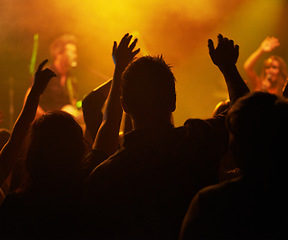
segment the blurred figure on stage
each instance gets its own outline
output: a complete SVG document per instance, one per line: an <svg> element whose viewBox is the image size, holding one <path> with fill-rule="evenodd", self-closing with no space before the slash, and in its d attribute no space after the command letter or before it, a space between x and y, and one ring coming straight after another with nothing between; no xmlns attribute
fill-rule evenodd
<svg viewBox="0 0 288 240"><path fill-rule="evenodd" d="M278 95L278 96L282 96L283 90L287 82L288 73L287 72L287 67L284 61L281 57L273 55L264 61L262 69L260 76L256 73L255 68L256 65L264 54L270 52L274 49L280 45L278 38L267 36L262 42L258 49L248 57L244 64L244 69L248 78L247 81L252 91L263 91Z"/></svg>
<svg viewBox="0 0 288 240"><path fill-rule="evenodd" d="M50 54L53 62L49 68L58 75L52 78L40 99L39 105L37 111L36 118L40 117L47 112L53 110L62 110L67 112L73 115L77 120L80 125L84 123L82 111L78 110L77 105L76 107L77 99L78 84L77 80L73 74L73 68L77 67L77 60L78 56L77 51L77 41L75 35L66 34L60 36L54 40L50 46ZM30 91L30 87L28 91Z"/></svg>

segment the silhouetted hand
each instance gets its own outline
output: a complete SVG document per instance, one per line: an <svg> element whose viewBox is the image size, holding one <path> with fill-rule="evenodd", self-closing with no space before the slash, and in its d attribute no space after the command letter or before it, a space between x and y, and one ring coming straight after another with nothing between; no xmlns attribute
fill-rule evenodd
<svg viewBox="0 0 288 240"><path fill-rule="evenodd" d="M262 42L260 46L261 50L264 52L270 52L275 48L280 45L279 41L278 39L274 37L269 37L269 36L265 38Z"/></svg>
<svg viewBox="0 0 288 240"><path fill-rule="evenodd" d="M48 83L52 77L56 77L56 74L51 70L47 68L43 70L44 65L49 61L46 59L40 64L35 74L34 78L34 82L32 88L35 91L40 94L42 94L44 91Z"/></svg>
<svg viewBox="0 0 288 240"><path fill-rule="evenodd" d="M235 65L238 59L239 53L239 47L238 45L234 45L234 41L227 38L223 38L223 37L220 33L218 36L218 44L215 50L213 41L210 38L208 41L209 54L214 64L220 68L231 67L229 66Z"/></svg>
<svg viewBox="0 0 288 240"><path fill-rule="evenodd" d="M117 43L115 40L114 42L112 54L113 59L115 66L119 69L123 71L139 52L141 50L139 49L133 51L135 47L138 40L139 39L135 39L130 45L130 43L132 38L132 35L129 35L128 33L124 35L124 36L120 42L118 46L117 47Z"/></svg>

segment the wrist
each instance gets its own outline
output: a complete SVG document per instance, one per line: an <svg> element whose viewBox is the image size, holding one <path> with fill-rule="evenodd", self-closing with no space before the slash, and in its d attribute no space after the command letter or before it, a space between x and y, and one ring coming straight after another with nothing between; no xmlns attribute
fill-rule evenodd
<svg viewBox="0 0 288 240"><path fill-rule="evenodd" d="M237 69L236 64L228 64L226 65L218 66L221 72L224 73L228 73L232 71L234 72L236 70L237 72Z"/></svg>
<svg viewBox="0 0 288 240"><path fill-rule="evenodd" d="M116 74L120 76L122 76L122 75L126 68L126 66L122 66L118 64L119 65L115 65L114 76Z"/></svg>
<svg viewBox="0 0 288 240"><path fill-rule="evenodd" d="M116 84L114 83L118 82L121 83L122 75L124 71L125 70L121 67L119 67L115 66L114 74L113 75L113 79L112 83Z"/></svg>
<svg viewBox="0 0 288 240"><path fill-rule="evenodd" d="M266 52L262 46L261 46L257 49L256 53L258 53L258 55L261 55Z"/></svg>

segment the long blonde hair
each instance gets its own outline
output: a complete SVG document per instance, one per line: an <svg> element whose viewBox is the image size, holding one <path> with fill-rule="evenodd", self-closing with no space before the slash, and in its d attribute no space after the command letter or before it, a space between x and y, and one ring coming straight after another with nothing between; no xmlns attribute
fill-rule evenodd
<svg viewBox="0 0 288 240"><path fill-rule="evenodd" d="M276 60L279 64L279 76L278 83L282 85L282 89L287 81L288 77L288 75L287 66L285 62L282 57L277 56L273 55L264 61L264 62L261 73L260 77L260 81L261 80L265 79L266 75L265 70L266 66L268 66L270 64L271 60Z"/></svg>

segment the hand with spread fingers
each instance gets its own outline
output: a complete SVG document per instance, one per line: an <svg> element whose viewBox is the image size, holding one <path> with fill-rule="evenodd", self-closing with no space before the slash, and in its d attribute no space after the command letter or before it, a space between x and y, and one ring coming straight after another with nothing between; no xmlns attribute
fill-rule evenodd
<svg viewBox="0 0 288 240"><path fill-rule="evenodd" d="M138 40L137 38L130 44L132 37L132 35L129 35L128 33L126 34L125 34L118 46L116 41L114 41L112 55L114 63L116 67L117 68L123 72L130 62L132 62L136 55L139 53L140 49L138 49L134 51L134 49Z"/></svg>
<svg viewBox="0 0 288 240"><path fill-rule="evenodd" d="M238 59L239 53L239 46L234 44L234 41L222 36L220 33L218 36L218 44L216 48L214 46L214 42L210 39L209 38L208 43L209 53L211 58L214 64L220 68L235 65Z"/></svg>
<svg viewBox="0 0 288 240"><path fill-rule="evenodd" d="M280 44L278 39L274 37L271 37L267 36L262 42L260 46L261 50L264 52L270 52L275 48L279 46Z"/></svg>

